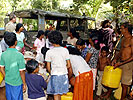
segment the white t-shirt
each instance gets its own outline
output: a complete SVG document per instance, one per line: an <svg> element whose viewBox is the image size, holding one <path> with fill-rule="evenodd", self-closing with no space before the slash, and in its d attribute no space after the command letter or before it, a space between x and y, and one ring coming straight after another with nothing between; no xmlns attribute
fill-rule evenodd
<svg viewBox="0 0 133 100"><path fill-rule="evenodd" d="M66 48L60 47L55 47L47 51L45 58L46 63L47 62L51 62L51 75L64 75L68 73L66 64L66 60L69 60L70 59L68 50Z"/></svg>
<svg viewBox="0 0 133 100"><path fill-rule="evenodd" d="M36 52L39 53L41 53L42 46L43 48L45 46L45 42L44 38L41 40L37 38L34 42L34 46L37 47L37 48Z"/></svg>
<svg viewBox="0 0 133 100"><path fill-rule="evenodd" d="M70 55L70 60L72 67L73 72L75 76L78 76L79 74L80 72L80 74L85 72L89 72L91 69L84 59L80 56L76 55Z"/></svg>
<svg viewBox="0 0 133 100"><path fill-rule="evenodd" d="M25 38L25 36L23 32L22 32L19 34L18 34L15 32L17 39L17 44L16 49L18 47L23 48L24 44L23 41Z"/></svg>
<svg viewBox="0 0 133 100"><path fill-rule="evenodd" d="M69 36L67 39L67 43L75 46L78 39L76 38L71 39Z"/></svg>

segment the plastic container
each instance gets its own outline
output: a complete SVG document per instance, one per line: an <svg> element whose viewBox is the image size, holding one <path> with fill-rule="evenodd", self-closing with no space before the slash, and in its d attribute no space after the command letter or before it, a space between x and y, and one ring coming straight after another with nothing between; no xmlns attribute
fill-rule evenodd
<svg viewBox="0 0 133 100"><path fill-rule="evenodd" d="M122 92L122 88L120 83L118 90L117 88L114 93L114 97L118 100L122 99L121 98Z"/></svg>
<svg viewBox="0 0 133 100"><path fill-rule="evenodd" d="M73 100L73 93L72 92L68 92L66 95L62 95L61 98L61 100Z"/></svg>
<svg viewBox="0 0 133 100"><path fill-rule="evenodd" d="M114 67L112 66L106 66L104 70L104 71L102 79L102 84L105 86L112 88L118 88L120 83L122 72L123 71L119 68L114 69Z"/></svg>
<svg viewBox="0 0 133 100"><path fill-rule="evenodd" d="M0 73L0 85L3 80L3 76L1 72Z"/></svg>

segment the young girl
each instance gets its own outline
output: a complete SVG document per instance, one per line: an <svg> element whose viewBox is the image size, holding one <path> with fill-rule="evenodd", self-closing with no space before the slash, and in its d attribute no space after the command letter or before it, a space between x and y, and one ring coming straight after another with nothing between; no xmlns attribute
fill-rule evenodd
<svg viewBox="0 0 133 100"><path fill-rule="evenodd" d="M73 100L93 100L93 74L91 69L84 59L80 56L80 53L78 49L71 47L66 48L69 50L70 56L70 61L72 66L73 72L76 78L75 81L74 87L74 91Z"/></svg>
<svg viewBox="0 0 133 100"><path fill-rule="evenodd" d="M36 58L37 61L44 62L43 54L41 52L42 47L46 46L45 45L44 36L44 32L45 31L42 30L38 31L37 38L34 43L34 48L35 48L37 53Z"/></svg>
<svg viewBox="0 0 133 100"><path fill-rule="evenodd" d="M75 46L78 39L77 38L77 34L75 29L73 27L72 29L71 27L70 32L68 32L68 36L69 36L67 39L67 43Z"/></svg>
<svg viewBox="0 0 133 100"><path fill-rule="evenodd" d="M46 100L44 90L47 86L47 84L44 80L42 76L36 74L39 72L39 63L35 60L32 59L28 61L26 65L26 71L27 69L26 78L26 82L28 89L28 100Z"/></svg>
<svg viewBox="0 0 133 100"><path fill-rule="evenodd" d="M32 48L32 47L26 43L25 38L25 36L23 32L22 32L24 29L23 24L19 23L16 25L16 27L15 31L17 32L15 32L17 39L17 44L16 49L24 54L25 50L24 52L24 45L30 48L31 50Z"/></svg>
<svg viewBox="0 0 133 100"><path fill-rule="evenodd" d="M48 71L51 75L51 77L48 84L47 89L47 94L53 94L54 96L54 100L61 100L61 95L67 93L68 91L69 82L68 81L68 70L72 69L71 68L70 64L70 60L69 53L67 49L60 46L60 45L62 42L63 37L62 36L60 32L56 31L52 31L48 34L48 38L51 43L55 47L51 49L46 52L46 55L45 60L47 63L47 69Z"/></svg>

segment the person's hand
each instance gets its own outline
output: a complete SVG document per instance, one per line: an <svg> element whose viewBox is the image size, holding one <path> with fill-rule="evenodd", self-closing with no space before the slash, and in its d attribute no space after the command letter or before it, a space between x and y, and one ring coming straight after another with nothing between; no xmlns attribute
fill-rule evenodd
<svg viewBox="0 0 133 100"><path fill-rule="evenodd" d="M120 62L117 62L116 64L115 62L114 69L120 66L121 65Z"/></svg>
<svg viewBox="0 0 133 100"><path fill-rule="evenodd" d="M114 59L111 64L113 67L116 63L116 60Z"/></svg>
<svg viewBox="0 0 133 100"><path fill-rule="evenodd" d="M24 83L23 86L23 93L26 92L26 83Z"/></svg>

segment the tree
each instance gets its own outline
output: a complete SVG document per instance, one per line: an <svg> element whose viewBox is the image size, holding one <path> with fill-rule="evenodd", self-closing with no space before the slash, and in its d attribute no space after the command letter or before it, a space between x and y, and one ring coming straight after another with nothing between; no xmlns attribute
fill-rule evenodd
<svg viewBox="0 0 133 100"><path fill-rule="evenodd" d="M124 21L131 21L129 22L133 23L133 19L132 10L133 7L132 6L131 0L105 0L105 3L111 2L110 3L113 8L113 11L114 15L113 19L116 23L116 28L117 30L119 26L119 22L120 23Z"/></svg>

